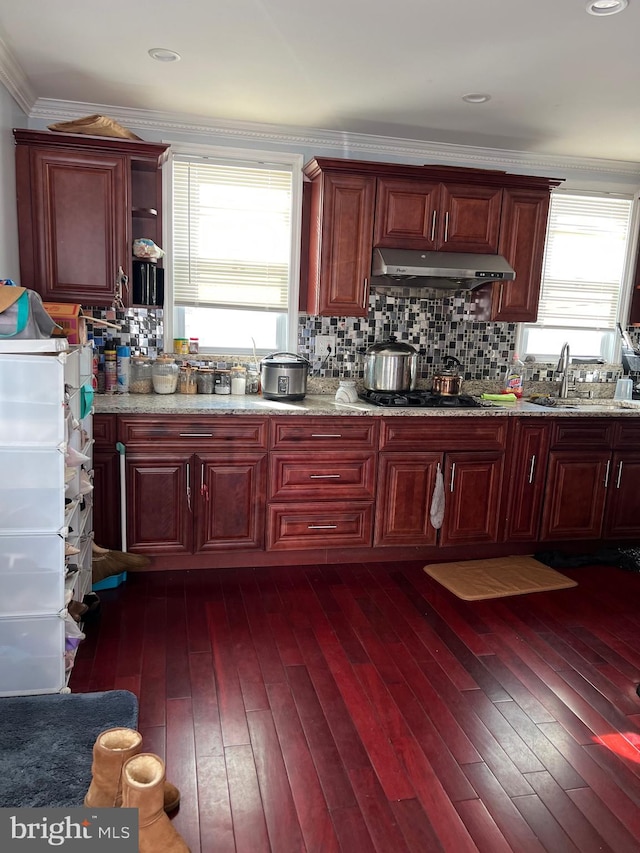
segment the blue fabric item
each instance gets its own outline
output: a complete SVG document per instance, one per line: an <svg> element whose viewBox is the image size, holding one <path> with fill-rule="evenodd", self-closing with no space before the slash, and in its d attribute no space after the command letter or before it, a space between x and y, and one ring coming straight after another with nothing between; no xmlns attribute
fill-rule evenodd
<svg viewBox="0 0 640 853"><path fill-rule="evenodd" d="M93 746L98 735L106 729L120 727L136 729L138 722L138 700L134 694L125 689L85 694L50 694L38 696L0 697L0 807L81 807L90 783Z"/></svg>

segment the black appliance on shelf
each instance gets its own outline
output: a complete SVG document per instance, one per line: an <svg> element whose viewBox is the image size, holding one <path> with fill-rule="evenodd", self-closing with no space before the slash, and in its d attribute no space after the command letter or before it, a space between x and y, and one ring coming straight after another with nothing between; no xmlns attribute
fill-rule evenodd
<svg viewBox="0 0 640 853"><path fill-rule="evenodd" d="M400 407L460 408L467 408L482 407L482 402L471 396L462 394L458 395L443 395L435 394L431 391L384 392L380 391L364 390L359 393L359 399L377 406L393 408Z"/></svg>

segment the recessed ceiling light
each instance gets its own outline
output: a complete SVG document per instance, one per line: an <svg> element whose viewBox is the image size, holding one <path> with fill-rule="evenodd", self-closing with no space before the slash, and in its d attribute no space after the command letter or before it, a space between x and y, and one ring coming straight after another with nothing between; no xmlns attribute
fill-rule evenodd
<svg viewBox="0 0 640 853"><path fill-rule="evenodd" d="M586 11L590 14L596 16L603 16L616 14L624 10L628 5L628 0L589 0L586 7Z"/></svg>
<svg viewBox="0 0 640 853"><path fill-rule="evenodd" d="M150 57L160 62L173 62L178 61L182 58L178 53L170 49L158 48L153 48L148 51Z"/></svg>
<svg viewBox="0 0 640 853"><path fill-rule="evenodd" d="M462 100L468 103L479 104L488 102L491 98L490 94L476 93L469 93L462 96Z"/></svg>

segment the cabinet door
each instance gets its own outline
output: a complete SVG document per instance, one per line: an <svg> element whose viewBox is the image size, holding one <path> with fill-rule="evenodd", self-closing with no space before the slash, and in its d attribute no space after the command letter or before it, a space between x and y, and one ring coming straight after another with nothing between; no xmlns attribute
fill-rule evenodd
<svg viewBox="0 0 640 853"><path fill-rule="evenodd" d="M104 451L96 449L93 456L93 468L94 472L93 481L93 524L96 544L112 550L121 550L119 471L119 454L112 451Z"/></svg>
<svg viewBox="0 0 640 853"><path fill-rule="evenodd" d="M438 464L442 464L442 453L381 453L379 463L379 485L375 519L374 546L397 545L435 545L438 531L430 524L430 510Z"/></svg>
<svg viewBox="0 0 640 853"><path fill-rule="evenodd" d="M374 246L396 248L426 250L436 249L436 210L440 194L440 186L437 182L379 178L377 184L374 241Z"/></svg>
<svg viewBox="0 0 640 853"><path fill-rule="evenodd" d="M325 316L368 316L369 279L371 268L376 177L327 173L320 177L312 192L312 231L310 236L309 313Z"/></svg>
<svg viewBox="0 0 640 853"><path fill-rule="evenodd" d="M444 475L445 485L445 510L444 523L440 533L439 541L442 546L493 542L497 542L500 534L500 518L499 514L504 457L504 453L486 452L459 452L446 454Z"/></svg>
<svg viewBox="0 0 640 853"><path fill-rule="evenodd" d="M108 304L112 301L119 266L128 271L130 251L126 218L126 202L128 194L127 161L126 156L34 148L30 149L32 231L21 242L21 268L23 275L32 267L33 277L28 279L31 286L39 292L45 301L70 301L86 304ZM31 253L25 269L22 262Z"/></svg>
<svg viewBox="0 0 640 853"><path fill-rule="evenodd" d="M146 452L134 451L126 455L127 531L129 550L152 554L162 554L166 553L187 554L193 551L193 516L194 506L193 471L195 457L188 453L180 453L176 451L160 451Z"/></svg>
<svg viewBox="0 0 640 853"><path fill-rule="evenodd" d="M263 549L264 543L266 477L266 453L235 452L199 454L194 457L194 486L193 497L196 529L195 546L196 551L213 551L223 549Z"/></svg>
<svg viewBox="0 0 640 853"><path fill-rule="evenodd" d="M610 452L605 450L576 451L550 451L541 535L541 540L572 539L597 539L601 536L605 501L611 470Z"/></svg>
<svg viewBox="0 0 640 853"><path fill-rule="evenodd" d="M436 248L444 251L482 253L496 253L498 248L503 190L492 187L453 185L442 185L440 207L437 225L438 238Z"/></svg>
<svg viewBox="0 0 640 853"><path fill-rule="evenodd" d="M611 475L608 490L605 524L605 536L613 538L627 538L636 539L640 538L640 489L638 485L640 481L640 452L619 451L613 454L611 469Z"/></svg>
<svg viewBox="0 0 640 853"><path fill-rule="evenodd" d="M512 442L506 533L506 541L537 541L540 526L546 476L549 441L549 426L538 420L525 420L516 424L513 444Z"/></svg>
<svg viewBox="0 0 640 853"><path fill-rule="evenodd" d="M504 196L499 251L513 267L516 273L515 280L507 282L495 282L474 292L477 319L506 322L536 322L537 316L550 197L548 191L504 190Z"/></svg>

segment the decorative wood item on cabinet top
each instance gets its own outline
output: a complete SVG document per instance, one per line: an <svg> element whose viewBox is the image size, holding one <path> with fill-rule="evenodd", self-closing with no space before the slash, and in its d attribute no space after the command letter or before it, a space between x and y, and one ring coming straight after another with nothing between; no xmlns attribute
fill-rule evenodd
<svg viewBox="0 0 640 853"><path fill-rule="evenodd" d="M48 301L69 301L89 305L111 305L121 270L131 279L132 243L135 238L146 237L161 243L161 164L167 155L168 145L124 139L13 129L16 145L16 175L21 279ZM123 295L125 303L131 302L126 291Z"/></svg>
<svg viewBox="0 0 640 853"><path fill-rule="evenodd" d="M306 311L322 315L366 316L368 312L369 281L372 249L377 246L405 249L504 254L516 270L516 282L502 286L489 283L475 296L477 318L515 322L536 320L550 190L562 181L548 178L510 174L500 171L441 166L415 166L317 157L304 166L304 174L312 182L308 238L309 256Z"/></svg>

